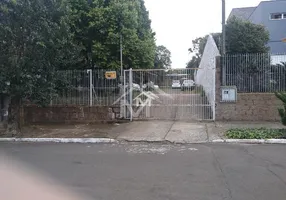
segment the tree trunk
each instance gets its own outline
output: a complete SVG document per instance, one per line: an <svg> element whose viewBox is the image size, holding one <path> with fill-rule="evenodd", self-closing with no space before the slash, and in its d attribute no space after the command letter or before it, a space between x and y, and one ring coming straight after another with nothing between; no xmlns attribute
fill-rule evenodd
<svg viewBox="0 0 286 200"><path fill-rule="evenodd" d="M13 137L19 134L20 132L21 127L20 124L21 119L20 118L21 100L19 97L12 97L10 103L8 111L8 121L7 134L11 135Z"/></svg>
<svg viewBox="0 0 286 200"><path fill-rule="evenodd" d="M1 107L2 111L1 114L2 114L1 118L3 122L5 130L6 128L7 130L8 115L9 101L10 101L8 96L4 95L2 97L2 103Z"/></svg>

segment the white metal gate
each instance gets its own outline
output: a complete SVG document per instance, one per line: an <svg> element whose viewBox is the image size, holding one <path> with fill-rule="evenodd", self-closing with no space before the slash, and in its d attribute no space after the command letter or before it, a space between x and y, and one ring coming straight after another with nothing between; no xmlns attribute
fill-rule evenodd
<svg viewBox="0 0 286 200"><path fill-rule="evenodd" d="M123 102L124 108L124 117L131 120L136 119L147 119L170 120L185 120L189 121L208 120L215 120L215 68L211 69L164 69L132 70L132 69L124 71L124 98ZM204 81L197 80L197 74L203 74Z"/></svg>

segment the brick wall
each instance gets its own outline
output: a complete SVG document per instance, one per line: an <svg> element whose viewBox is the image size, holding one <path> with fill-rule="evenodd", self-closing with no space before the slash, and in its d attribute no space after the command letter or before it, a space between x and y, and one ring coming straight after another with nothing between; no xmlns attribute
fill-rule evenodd
<svg viewBox="0 0 286 200"><path fill-rule="evenodd" d="M45 107L31 106L27 106L23 108L23 112L24 124L51 123L84 123L101 122L114 121L114 115L111 109L107 106L88 107L84 106L57 106Z"/></svg>
<svg viewBox="0 0 286 200"><path fill-rule="evenodd" d="M279 121L280 119L277 108L283 104L276 98L274 94L264 93L258 94L238 93L238 99L236 103L217 103L216 112L216 119L219 120L242 121Z"/></svg>
<svg viewBox="0 0 286 200"><path fill-rule="evenodd" d="M217 58L216 82L216 120L242 121L279 121L280 119L277 109L283 104L276 98L274 94L270 93L237 93L237 102L233 103L229 103L221 102L221 93L220 89L221 83L221 75L220 60L221 59Z"/></svg>

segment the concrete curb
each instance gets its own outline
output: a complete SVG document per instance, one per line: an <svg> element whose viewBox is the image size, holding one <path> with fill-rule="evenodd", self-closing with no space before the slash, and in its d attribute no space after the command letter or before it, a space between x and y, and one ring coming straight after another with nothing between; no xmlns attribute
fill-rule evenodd
<svg viewBox="0 0 286 200"><path fill-rule="evenodd" d="M96 144L101 143L113 143L117 142L116 140L108 138L0 138L0 142L26 142L41 143L45 143L43 142L50 143L92 143Z"/></svg>
<svg viewBox="0 0 286 200"><path fill-rule="evenodd" d="M104 144L121 142L125 141L126 142L146 142L161 143L182 144L194 144L215 143L226 143L245 144L286 144L286 139L265 139L267 140L261 139L221 139L213 140L209 142L171 142L166 140L164 141L147 141L143 140L137 141L122 140L118 140L107 138L0 138L0 142L21 142L42 143L91 143L95 144L106 143Z"/></svg>
<svg viewBox="0 0 286 200"><path fill-rule="evenodd" d="M269 144L286 144L286 139L269 139L264 141L266 142L264 143Z"/></svg>
<svg viewBox="0 0 286 200"><path fill-rule="evenodd" d="M214 140L209 143L233 143L256 144L286 144L286 139L228 139L222 140L224 139L220 139L218 140Z"/></svg>

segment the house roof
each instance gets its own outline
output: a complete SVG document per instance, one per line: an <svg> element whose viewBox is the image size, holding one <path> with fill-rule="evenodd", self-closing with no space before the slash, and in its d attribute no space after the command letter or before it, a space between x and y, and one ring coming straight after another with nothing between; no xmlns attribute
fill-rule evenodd
<svg viewBox="0 0 286 200"><path fill-rule="evenodd" d="M232 9L231 14L230 12L229 18L234 17L232 16L236 16L236 17L244 20L248 20L249 18L256 8L257 7L244 7L242 8L236 8Z"/></svg>

